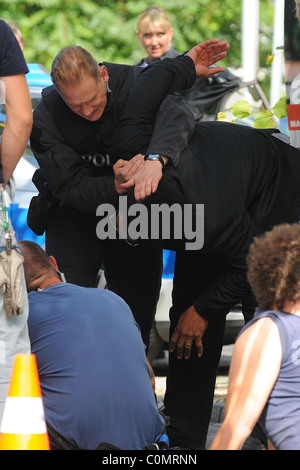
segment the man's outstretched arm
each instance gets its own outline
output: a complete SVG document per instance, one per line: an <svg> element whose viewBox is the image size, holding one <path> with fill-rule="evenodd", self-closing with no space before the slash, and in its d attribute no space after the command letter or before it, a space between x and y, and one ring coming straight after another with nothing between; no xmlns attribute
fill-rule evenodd
<svg viewBox="0 0 300 470"><path fill-rule="evenodd" d="M225 69L221 67L211 67L212 65L225 57L230 46L227 42L214 39L203 42L191 49L187 54L171 59L166 58L162 61L155 62L143 70L132 87L125 109L120 121L114 131L116 138L111 139L114 143L110 151L116 160L121 158L127 160L138 154L144 154L150 141L155 142L156 153L173 160L178 159L178 148L185 148L193 130L193 123L189 124L189 117L185 110L181 109L182 122L186 121L188 125L183 130L182 126L178 127L179 120L175 121L173 109L168 114L164 108L163 126L155 126L164 99L169 94L192 86L196 76L208 77ZM138 200L142 200L156 190L158 183L162 176L162 168L160 163L156 161L147 161L142 167L119 161L115 166L117 192L123 193L133 186L141 184L142 188L135 191L135 195ZM140 174L134 174L132 169L137 169ZM182 136L182 142L178 141L178 136ZM168 147L168 154L164 151ZM118 181L121 172L122 178ZM167 130L172 129L171 133Z"/></svg>

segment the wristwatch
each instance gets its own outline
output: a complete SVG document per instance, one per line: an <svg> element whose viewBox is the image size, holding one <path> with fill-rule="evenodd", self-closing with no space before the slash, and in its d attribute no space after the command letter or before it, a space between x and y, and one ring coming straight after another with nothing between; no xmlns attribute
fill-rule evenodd
<svg viewBox="0 0 300 470"><path fill-rule="evenodd" d="M159 154L147 154L149 155L145 155L144 160L159 161L162 165L163 169L165 166L165 164L163 159L161 155Z"/></svg>

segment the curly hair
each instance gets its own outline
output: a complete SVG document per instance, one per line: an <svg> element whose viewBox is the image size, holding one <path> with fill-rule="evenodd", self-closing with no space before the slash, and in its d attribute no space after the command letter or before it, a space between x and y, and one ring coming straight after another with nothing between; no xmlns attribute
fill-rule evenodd
<svg viewBox="0 0 300 470"><path fill-rule="evenodd" d="M250 248L247 259L248 265L248 280L256 297L259 306L264 309L273 309L282 310L286 303L295 304L300 298L300 224L282 224L274 228L260 237L255 238Z"/></svg>

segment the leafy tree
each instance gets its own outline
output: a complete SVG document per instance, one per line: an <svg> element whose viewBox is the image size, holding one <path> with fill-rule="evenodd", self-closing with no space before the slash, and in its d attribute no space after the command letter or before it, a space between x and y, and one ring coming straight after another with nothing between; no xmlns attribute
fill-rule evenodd
<svg viewBox="0 0 300 470"><path fill-rule="evenodd" d="M227 40L231 46L228 56L222 63L226 66L237 69L241 65L241 14L242 0L169 0L167 6L163 1L134 0L0 0L1 17L7 20L12 20L21 30L25 39L25 48L24 53L27 61L40 63L50 70L53 58L62 47L72 44L79 44L88 49L99 61L104 60L132 64L136 63L144 53L135 34L137 18L140 12L148 6L154 3L164 6L169 12L174 30L174 48L181 52L189 49L198 42L215 37ZM267 57L272 48L273 15L274 5L268 0L260 0L260 66L265 67Z"/></svg>

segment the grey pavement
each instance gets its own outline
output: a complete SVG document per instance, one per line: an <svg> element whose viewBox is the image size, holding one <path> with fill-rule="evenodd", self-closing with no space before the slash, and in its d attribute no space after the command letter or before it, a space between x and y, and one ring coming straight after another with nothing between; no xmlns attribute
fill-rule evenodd
<svg viewBox="0 0 300 470"><path fill-rule="evenodd" d="M223 421L224 417L224 408L225 408L224 404L218 403L214 403L211 419L209 427L207 439L206 443L206 447L208 450L212 443L215 436ZM259 430L254 430L253 434L247 439L242 449L243 450L266 450L266 448L259 437Z"/></svg>
<svg viewBox="0 0 300 470"><path fill-rule="evenodd" d="M212 414L207 437L206 447L208 450L214 438L224 419L225 406L223 403L219 403L215 402L213 406ZM256 427L252 433L252 434L246 441L243 447L243 450L266 450L266 448L262 441L265 438L263 437L260 429ZM219 365L219 372L224 371L228 373L234 345L232 344L223 346L222 354Z"/></svg>
<svg viewBox="0 0 300 470"><path fill-rule="evenodd" d="M215 402L213 408L208 433L206 444L206 449L209 449L217 432L221 425L224 419L225 406L223 403ZM255 428L250 437L246 441L244 445L242 450L266 450L266 448L262 441L264 439L259 429ZM224 374L228 373L229 368L233 349L233 345L228 345L223 347L222 355L219 366L219 370L220 374ZM158 371L166 370L167 364L167 358L166 358L160 362L155 363ZM159 401L159 407L163 408L163 397L158 397Z"/></svg>
<svg viewBox="0 0 300 470"><path fill-rule="evenodd" d="M206 449L209 449L213 441L215 436L223 421L224 417L224 412L225 406L221 403L215 402L213 407L210 424L209 426L206 444ZM258 435L259 431L255 430L251 436L247 439L242 449L243 450L266 450L266 448L262 442ZM158 396L158 405L160 410L163 411L163 398Z"/></svg>

